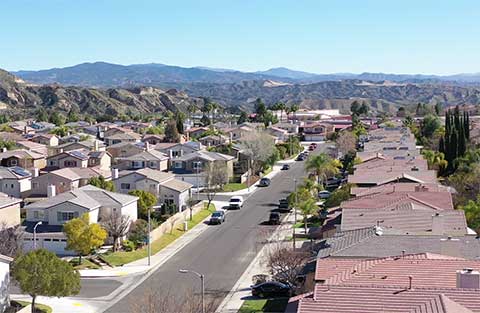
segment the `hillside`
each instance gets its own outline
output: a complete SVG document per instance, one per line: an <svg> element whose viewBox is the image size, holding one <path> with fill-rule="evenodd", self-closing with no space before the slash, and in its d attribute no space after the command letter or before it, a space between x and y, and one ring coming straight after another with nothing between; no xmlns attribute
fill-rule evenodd
<svg viewBox="0 0 480 313"><path fill-rule="evenodd" d="M129 89L114 88L102 89L75 87L65 87L58 85L37 85L27 84L17 77L0 69L0 109L4 109L9 115L32 114L41 107L67 113L72 109L87 115L97 116L106 114L115 116L128 112L135 113L149 113L171 111L185 111L188 104L202 105L203 100L190 97L183 92L172 89L164 90L152 87L137 87Z"/></svg>
<svg viewBox="0 0 480 313"><path fill-rule="evenodd" d="M355 80L331 81L309 84L287 84L268 80L270 81L252 81L233 84L210 84L206 83L188 84L166 84L166 86L182 89L191 96L204 96L212 99L226 106L233 107L240 107L248 110L252 110L254 100L259 97L263 99L265 103L269 104L281 101L287 103L299 103L301 108L330 109L341 109L348 113L351 102L356 99L367 102L376 111L395 112L399 106L404 106L420 102L433 104L438 102L444 105L471 104L480 104L480 88L441 84L429 84L377 83Z"/></svg>

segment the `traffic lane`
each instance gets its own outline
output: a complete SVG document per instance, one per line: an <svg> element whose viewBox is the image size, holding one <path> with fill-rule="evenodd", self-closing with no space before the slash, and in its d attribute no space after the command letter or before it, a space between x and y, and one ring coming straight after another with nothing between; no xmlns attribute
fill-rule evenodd
<svg viewBox="0 0 480 313"><path fill-rule="evenodd" d="M205 275L206 294L218 304L231 289L263 246L266 239L274 230L276 226L262 226L262 222L267 220L271 210L276 208L275 204L280 198L285 197L293 190L293 177L299 178L304 175L303 163L297 163L288 171L281 172L274 177L270 186L259 189L246 200L243 209L228 212L226 224L212 226L172 257L140 285L133 290L124 298L110 308L107 312L129 312L133 302L137 301L153 290L157 290L162 294L172 294L172 289L180 299L189 295L193 290L197 292L199 284L198 278L194 275L178 273L181 268L193 270Z"/></svg>

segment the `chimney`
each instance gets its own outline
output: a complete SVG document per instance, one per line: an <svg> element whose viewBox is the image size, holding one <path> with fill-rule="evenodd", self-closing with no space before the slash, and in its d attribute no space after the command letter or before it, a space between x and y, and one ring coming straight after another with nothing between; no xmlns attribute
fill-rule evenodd
<svg viewBox="0 0 480 313"><path fill-rule="evenodd" d="M24 128L24 134L28 134L28 128L27 127L29 126L25 125Z"/></svg>
<svg viewBox="0 0 480 313"><path fill-rule="evenodd" d="M407 289L412 290L412 283L413 277L412 276L408 276L409 282L409 288Z"/></svg>
<svg viewBox="0 0 480 313"><path fill-rule="evenodd" d="M478 271L474 270L471 268L466 268L462 270L458 270L456 273L456 287L458 288L475 289L480 289L480 274Z"/></svg>
<svg viewBox="0 0 480 313"><path fill-rule="evenodd" d="M148 151L150 150L150 144L147 140L145 143L145 150Z"/></svg>
<svg viewBox="0 0 480 313"><path fill-rule="evenodd" d="M112 168L111 171L111 179L113 180L118 179L119 173L119 172L118 168Z"/></svg>
<svg viewBox="0 0 480 313"><path fill-rule="evenodd" d="M39 169L35 167L33 169L32 175L33 174L32 176L34 177L38 177L39 175Z"/></svg>
<svg viewBox="0 0 480 313"><path fill-rule="evenodd" d="M50 198L55 197L56 195L56 186L54 185L48 185L47 188L47 197Z"/></svg>
<svg viewBox="0 0 480 313"><path fill-rule="evenodd" d="M2 153L7 152L7 148L6 147L2 147L1 150Z"/></svg>
<svg viewBox="0 0 480 313"><path fill-rule="evenodd" d="M98 140L94 140L93 152L94 151L99 151L99 142Z"/></svg>
<svg viewBox="0 0 480 313"><path fill-rule="evenodd" d="M432 235L443 235L444 233L444 216L439 213L435 213L432 217Z"/></svg>

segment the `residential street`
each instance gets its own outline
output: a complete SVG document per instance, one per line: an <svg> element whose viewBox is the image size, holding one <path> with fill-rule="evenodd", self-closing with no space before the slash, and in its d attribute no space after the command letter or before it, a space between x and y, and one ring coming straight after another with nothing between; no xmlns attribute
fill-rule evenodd
<svg viewBox="0 0 480 313"><path fill-rule="evenodd" d="M135 301L141 301L147 295L160 290L180 297L184 296L190 291L200 292L200 280L194 274L183 274L178 272L179 269L188 269L196 271L205 275L205 284L206 294L216 298L217 305L232 288L254 258L263 245L263 242L274 229L274 227L262 225L268 218L270 210L275 209L279 199L287 196L294 188L293 178L301 179L305 174L303 166L305 162L294 162L289 171L282 171L273 178L271 186L260 189L250 196L241 210L237 211L228 211L226 224L211 227L170 259L148 278L117 302L111 302L112 306L105 312L132 312L132 306ZM320 145L317 149L317 153L323 149L325 145ZM97 293L102 295L103 288ZM89 285L93 282L89 281Z"/></svg>

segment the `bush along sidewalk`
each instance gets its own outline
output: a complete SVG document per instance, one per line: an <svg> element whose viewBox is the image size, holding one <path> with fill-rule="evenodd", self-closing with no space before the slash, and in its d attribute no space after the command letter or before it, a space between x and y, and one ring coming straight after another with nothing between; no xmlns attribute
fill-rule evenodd
<svg viewBox="0 0 480 313"><path fill-rule="evenodd" d="M145 246L139 249L131 251L120 251L108 253L101 256L102 259L111 266L121 266L134 261L147 257L147 247ZM157 253L187 232L183 230L183 224L175 226L171 233L165 233L158 239L152 242L151 247L152 251L152 255ZM215 207L212 203L209 208L205 208L192 216L192 220L187 220L188 230L191 230L195 226L200 223L206 218L211 215L211 213L215 211Z"/></svg>

